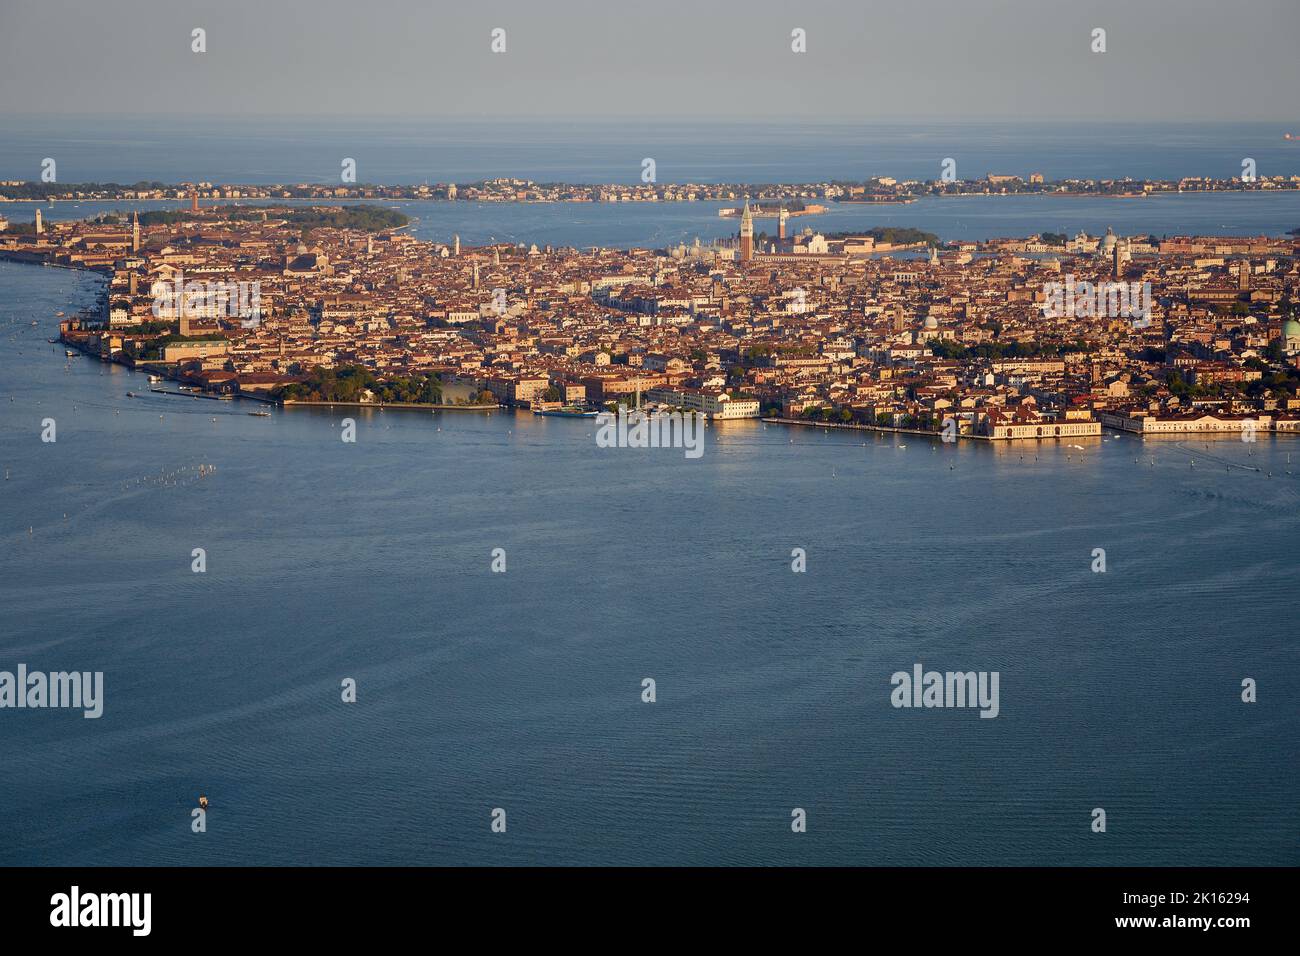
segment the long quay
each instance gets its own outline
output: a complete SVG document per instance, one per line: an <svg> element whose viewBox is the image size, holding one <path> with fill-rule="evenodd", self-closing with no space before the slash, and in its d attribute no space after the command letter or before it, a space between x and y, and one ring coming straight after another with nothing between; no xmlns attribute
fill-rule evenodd
<svg viewBox="0 0 1300 956"><path fill-rule="evenodd" d="M764 417L760 420L767 424L775 424L810 427L815 428L865 431L914 435L934 439L943 439L942 433L937 431L873 425L862 423L824 422L808 419L797 419L778 417ZM963 434L959 434L955 437L967 439L992 440L987 436Z"/></svg>

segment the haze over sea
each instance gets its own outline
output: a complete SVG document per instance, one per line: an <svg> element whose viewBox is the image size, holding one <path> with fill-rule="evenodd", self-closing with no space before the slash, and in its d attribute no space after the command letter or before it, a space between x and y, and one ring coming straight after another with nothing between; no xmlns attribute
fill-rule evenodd
<svg viewBox="0 0 1300 956"><path fill-rule="evenodd" d="M805 182L887 176L903 179L937 179L944 157L956 158L958 177L973 180L991 173L1043 173L1049 180L1074 177L1175 179L1184 176L1239 177L1243 157L1255 158L1260 176L1300 174L1300 139L1283 139L1300 131L1280 123L945 122L848 124L794 120L766 124L669 120L420 119L106 116L76 117L0 114L0 178L38 179L42 157L57 158L60 181L271 183L335 183L345 156L358 160L358 182L410 184L518 177L541 182L640 183L643 157L654 157L660 182Z"/></svg>
<svg viewBox="0 0 1300 956"><path fill-rule="evenodd" d="M711 427L698 462L675 452L596 448L591 422L513 414L281 409L256 419L246 405L149 395L143 374L62 354L55 317L93 302L99 277L0 262L0 644L0 668L105 671L105 716L46 710L0 711L0 864L472 863L1295 864L1300 724L1295 602L1300 573L1300 445L1293 439L1140 441L1125 434L1068 444L956 444L740 422ZM415 157L443 147L390 132L375 155L287 132L279 146L240 141L86 142L68 153L0 137L0 176L33 179L41 156L60 155L61 180L326 181L341 155L358 157L362 181L434 181L510 174L539 179L635 181L642 155L658 156L660 179L735 178L747 162L767 164L754 180L922 174L956 149L894 142L899 164L855 161L851 141L817 153L774 137L768 156L681 140L684 173L670 172L669 150L628 146L627 173L609 141L553 147L464 144L436 169L416 170ZM924 204L861 211L864 223L1019 232L1092 226L1086 217L1135 208L1131 232L1193 232L1208 208L1249 234L1300 226L1291 196L1173 196L1163 222L1149 221L1166 200L964 199L921 220ZM684 239L718 218L706 204L571 207L421 203L417 212L426 235L561 244L645 244L647 235ZM960 174L1231 175L1250 154L1266 175L1296 155L1189 129L1186 147L1162 152L1161 141L1027 146L984 133L989 157ZM889 676L918 662L937 670L999 670L1001 716L983 721L974 710L893 710ZM189 813L201 791L213 800L207 834L191 834ZM1066 222L1034 220L1036 208L1077 210ZM343 415L358 419L357 444L338 441ZM1259 681L1259 704L1240 702L1242 677ZM508 833L489 832L491 808L508 809ZM791 808L808 810L808 833L790 833ZM358 680L357 704L339 702L342 678ZM1092 808L1107 809L1108 833L1090 833ZM190 572L192 548L206 548L208 573ZM794 547L807 549L808 573L790 573ZM657 680L657 704L640 702L642 678ZM495 547L507 550L507 574L488 571ZM58 442L40 442L43 418L58 420ZM1108 573L1090 572L1095 547L1107 549ZM1020 209L999 224L985 209Z"/></svg>

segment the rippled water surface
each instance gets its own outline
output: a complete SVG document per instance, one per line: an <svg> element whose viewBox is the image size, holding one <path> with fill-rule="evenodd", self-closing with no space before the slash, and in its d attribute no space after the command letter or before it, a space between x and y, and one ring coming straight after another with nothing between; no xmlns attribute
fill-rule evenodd
<svg viewBox="0 0 1300 956"><path fill-rule="evenodd" d="M143 376L50 346L57 318L94 298L94 277L0 263L0 669L103 670L107 704L99 721L56 710L0 710L0 864L438 863L1296 864L1299 446L1293 440L1140 442L1128 436L1066 444L993 446L739 423L710 428L701 460L670 451L598 450L588 421L481 413L357 412L358 442L340 442L341 409L249 415L245 404L149 396ZM893 710L889 675L919 662L932 669L1000 671L1000 717L980 720L974 710ZM189 813L201 791L212 799L207 834L191 834ZM1259 704L1239 701L1243 677L1259 681ZM790 833L791 808L807 809L808 833ZM492 808L508 810L507 834L489 832ZM1107 809L1108 833L1089 832L1092 808ZM489 572L491 549L506 549L507 573ZM357 679L358 702L340 702L342 678ZM807 549L807 573L790 572L792 548ZM45 417L57 420L57 443L39 441ZM644 677L657 681L657 703L640 702ZM190 572L195 547L207 550L207 573ZM1107 550L1107 573L1090 572L1096 547Z"/></svg>

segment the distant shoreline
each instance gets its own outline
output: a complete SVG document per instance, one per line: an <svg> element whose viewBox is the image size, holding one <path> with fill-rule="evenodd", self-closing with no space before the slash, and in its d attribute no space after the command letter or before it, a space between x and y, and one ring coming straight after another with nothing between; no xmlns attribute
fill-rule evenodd
<svg viewBox="0 0 1300 956"><path fill-rule="evenodd" d="M815 200L862 206L908 204L920 199L953 196L1038 196L1131 198L1192 193L1267 193L1300 192L1300 177L1281 174L1256 178L1185 176L1175 178L1077 177L1038 181L1031 175L991 175L974 179L897 179L877 175L854 180L830 178L779 182L544 182L508 177L431 184L299 182L295 183L173 182L142 180L132 183L86 181L61 184L15 180L0 188L0 203L114 202L175 202L181 207L194 200L208 204L290 202L320 203L423 202L518 204L623 203L734 203L743 198L753 200L762 211L789 201Z"/></svg>
<svg viewBox="0 0 1300 956"><path fill-rule="evenodd" d="M689 200L663 199L648 200L536 199L513 200L495 199L450 200L436 197L246 197L201 200L200 213L225 206L330 206L371 204L390 205L419 203L494 207L543 205L654 207L732 203L734 199L712 198ZM1300 193L1300 188L1286 187L1266 190L1223 189L1213 190L1164 190L1123 194L1079 192L964 192L945 194L924 194L905 199L870 200L832 199L825 210L814 212L791 212L788 218L822 216L838 207L859 211L874 208L894 208L945 199L1046 199L1148 200L1161 197L1277 196ZM120 203L169 205L179 210L188 209L187 201L170 198L85 197L81 198L40 199L0 197L0 217L7 206L43 206ZM755 219L778 219L777 214L757 213ZM738 215L719 214L718 219L739 219Z"/></svg>

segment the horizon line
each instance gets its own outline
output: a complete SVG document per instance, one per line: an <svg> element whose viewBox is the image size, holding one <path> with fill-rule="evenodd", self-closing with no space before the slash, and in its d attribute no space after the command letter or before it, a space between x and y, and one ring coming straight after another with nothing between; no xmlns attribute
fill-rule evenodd
<svg viewBox="0 0 1300 956"><path fill-rule="evenodd" d="M369 122L402 120L419 121L530 122L542 124L560 121L587 124L662 122L749 125L800 123L841 126L859 126L873 124L920 126L932 123L1003 123L1009 125L1046 124L1073 125L1249 125L1276 123L1287 128L1300 127L1300 117L1280 117L1112 118L1099 115L1091 116L969 114L951 115L858 117L840 114L813 115L805 114L739 115L728 113L712 114L573 114L399 113L317 113L180 111L122 112L56 112L36 110L0 110L0 118L43 118L53 120L188 119L284 120Z"/></svg>

